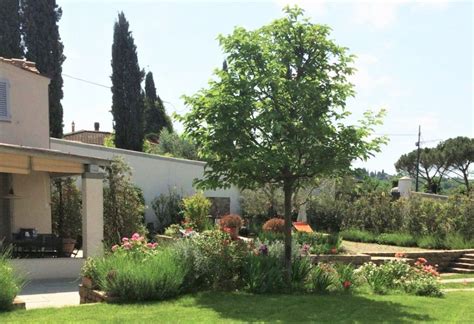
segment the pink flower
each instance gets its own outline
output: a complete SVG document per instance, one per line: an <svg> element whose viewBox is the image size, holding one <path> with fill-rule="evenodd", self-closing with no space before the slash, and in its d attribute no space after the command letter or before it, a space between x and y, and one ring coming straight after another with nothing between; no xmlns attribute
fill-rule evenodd
<svg viewBox="0 0 474 324"><path fill-rule="evenodd" d="M114 253L118 248L120 246L116 245L113 245L115 246L111 246L113 247L111 248Z"/></svg>
<svg viewBox="0 0 474 324"><path fill-rule="evenodd" d="M124 248L128 250L131 248L131 244L129 242L125 242L123 245Z"/></svg>
<svg viewBox="0 0 474 324"><path fill-rule="evenodd" d="M147 243L146 247L147 246L149 248L153 248L153 243Z"/></svg>
<svg viewBox="0 0 474 324"><path fill-rule="evenodd" d="M158 243L152 243L152 247L155 248L158 246Z"/></svg>
<svg viewBox="0 0 474 324"><path fill-rule="evenodd" d="M138 233L134 233L132 236L132 240L135 241L141 240L140 239L140 235Z"/></svg>
<svg viewBox="0 0 474 324"><path fill-rule="evenodd" d="M122 242L127 242L130 240L126 237L124 237L123 239L122 237Z"/></svg>

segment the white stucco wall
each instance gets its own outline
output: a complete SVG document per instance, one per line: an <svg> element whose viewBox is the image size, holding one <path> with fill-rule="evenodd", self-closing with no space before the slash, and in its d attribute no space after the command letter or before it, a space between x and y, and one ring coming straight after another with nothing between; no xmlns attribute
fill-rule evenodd
<svg viewBox="0 0 474 324"><path fill-rule="evenodd" d="M143 191L147 207L146 210L146 216L147 222L155 222L156 218L151 207L152 200L161 193L167 193L169 189L175 187L186 195L194 194L195 190L192 185L194 179L202 177L205 163L202 162L158 156L144 153L112 148L51 138L51 148L68 153L94 157L111 159L115 156L122 156L132 169L134 183L139 186ZM230 197L230 211L233 213L240 213L240 191L235 187L212 191L204 191L205 195L209 197Z"/></svg>
<svg viewBox="0 0 474 324"><path fill-rule="evenodd" d="M51 233L52 229L50 195L50 178L48 173L44 172L31 172L29 175L13 174L13 187L15 191L15 195L20 196L21 199L15 199L11 200L12 204L12 232L17 233L20 228L36 228L39 233Z"/></svg>
<svg viewBox="0 0 474 324"><path fill-rule="evenodd" d="M14 144L26 146L45 148L49 148L49 130L48 91L49 79L47 78L11 65L11 64L0 61L0 79L8 81L9 85L8 91L9 95L11 119L6 121L0 119L0 143Z"/></svg>

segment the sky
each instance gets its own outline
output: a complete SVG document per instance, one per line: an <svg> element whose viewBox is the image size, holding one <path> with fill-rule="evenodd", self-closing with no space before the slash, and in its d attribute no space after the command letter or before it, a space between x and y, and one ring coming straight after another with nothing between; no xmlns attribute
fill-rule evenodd
<svg viewBox="0 0 474 324"><path fill-rule="evenodd" d="M119 12L123 11L129 21L137 49L140 67L153 73L158 94L164 102L168 113L184 113L188 110L181 97L191 95L206 86L215 68L220 67L225 57L215 38L220 34L230 34L236 26L255 29L283 16L282 9L286 4L299 4L313 23L329 25L332 29L331 38L338 44L349 48L349 53L356 55L355 67L357 71L350 79L355 86L356 95L347 102L347 109L352 112L351 120L357 121L366 110L377 111L382 108L388 110L383 125L376 129L376 134L387 135L390 141L382 150L369 160L356 162L355 166L395 174L394 164L401 155L415 149L419 124L421 128L422 147L436 146L440 140L458 136L474 137L473 78L473 5L471 1L410 1L404 0L370 1L307 0L229 1L73 0L57 0L63 11L59 26L66 59L63 65L64 87L64 132L71 132L71 122L75 121L76 129L93 129L94 122L100 122L101 130L112 131L110 78L113 26ZM180 133L182 126L175 122L175 127ZM77 78L95 83L85 83Z"/></svg>

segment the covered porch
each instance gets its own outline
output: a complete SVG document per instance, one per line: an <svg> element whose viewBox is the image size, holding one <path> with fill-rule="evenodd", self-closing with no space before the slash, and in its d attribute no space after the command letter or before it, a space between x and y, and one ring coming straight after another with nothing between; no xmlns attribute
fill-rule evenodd
<svg viewBox="0 0 474 324"><path fill-rule="evenodd" d="M13 264L29 279L43 279L72 278L77 276L85 258L102 253L103 228L103 172L102 168L108 165L108 160L69 154L54 150L36 148L6 144L0 144L0 244L2 248L10 248L14 256ZM53 223L51 209L51 182L66 177L75 177L80 185L80 191L82 224L80 237L74 237L75 244L73 254L66 250L67 245L66 237L59 237L57 233L53 233Z"/></svg>

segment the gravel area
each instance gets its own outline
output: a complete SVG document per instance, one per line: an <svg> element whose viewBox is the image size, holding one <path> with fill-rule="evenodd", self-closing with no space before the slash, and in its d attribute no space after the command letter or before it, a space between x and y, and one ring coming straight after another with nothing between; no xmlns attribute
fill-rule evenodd
<svg viewBox="0 0 474 324"><path fill-rule="evenodd" d="M393 252L394 254L397 252L411 252L430 251L434 250L430 250L413 247L401 247L388 245L384 245L373 243L365 243L359 242L343 241L342 247L349 253L354 254L360 253L377 252Z"/></svg>

